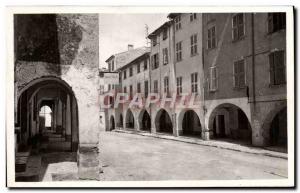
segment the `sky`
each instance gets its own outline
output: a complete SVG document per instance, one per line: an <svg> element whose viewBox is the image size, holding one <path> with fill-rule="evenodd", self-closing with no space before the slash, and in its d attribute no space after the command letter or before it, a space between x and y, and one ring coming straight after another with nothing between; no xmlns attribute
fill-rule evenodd
<svg viewBox="0 0 300 193"><path fill-rule="evenodd" d="M147 24L149 29L149 33L153 32L156 29L168 20L167 14L100 14L99 19L99 31L100 45L99 49L100 53L100 61L99 68L107 67L105 60L109 58L111 55L122 52L127 51L128 47L128 44L133 44L135 48L146 46L146 40L145 38L146 34L146 30L145 25Z"/></svg>

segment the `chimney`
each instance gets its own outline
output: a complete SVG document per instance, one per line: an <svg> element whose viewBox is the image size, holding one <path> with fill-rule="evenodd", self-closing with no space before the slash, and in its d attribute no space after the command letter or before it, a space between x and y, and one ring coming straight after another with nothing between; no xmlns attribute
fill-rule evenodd
<svg viewBox="0 0 300 193"><path fill-rule="evenodd" d="M128 51L133 50L134 49L134 45L130 44L128 44Z"/></svg>

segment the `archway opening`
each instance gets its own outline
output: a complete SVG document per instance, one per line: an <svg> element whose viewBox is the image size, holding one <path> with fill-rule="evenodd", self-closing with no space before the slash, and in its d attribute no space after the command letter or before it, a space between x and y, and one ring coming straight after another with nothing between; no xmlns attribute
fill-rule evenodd
<svg viewBox="0 0 300 193"><path fill-rule="evenodd" d="M77 101L71 87L61 79L53 77L45 77L31 81L20 91L16 112L16 126L21 129L17 132L17 151L25 151L30 147L37 148L41 152L49 152L72 151L76 152L78 147L79 142L78 119L78 112Z"/></svg>
<svg viewBox="0 0 300 193"><path fill-rule="evenodd" d="M200 120L196 112L192 110L185 111L182 123L182 135L189 136L194 136L201 137L202 130Z"/></svg>
<svg viewBox="0 0 300 193"><path fill-rule="evenodd" d="M144 110L141 112L140 123L140 130L146 131L150 131L151 129L151 118L149 114L146 110Z"/></svg>
<svg viewBox="0 0 300 193"><path fill-rule="evenodd" d="M122 128L123 126L123 115L121 113L119 117L119 122L118 126Z"/></svg>
<svg viewBox="0 0 300 193"><path fill-rule="evenodd" d="M173 125L170 117L167 111L163 109L162 109L157 113L155 121L156 130L157 132L168 133L173 133Z"/></svg>
<svg viewBox="0 0 300 193"><path fill-rule="evenodd" d="M110 121L110 131L115 130L115 121L113 116L111 116Z"/></svg>
<svg viewBox="0 0 300 193"><path fill-rule="evenodd" d="M134 117L132 111L129 109L128 108L126 115L126 128L129 129L134 129L134 125L135 127L134 122Z"/></svg>
<svg viewBox="0 0 300 193"><path fill-rule="evenodd" d="M52 129L52 111L50 107L46 105L45 105L41 107L39 113L39 118L40 122L39 127L43 130L51 131Z"/></svg>
<svg viewBox="0 0 300 193"><path fill-rule="evenodd" d="M270 128L270 144L271 146L275 146L282 147L286 149L287 147L287 108L285 108L276 114L271 123Z"/></svg>
<svg viewBox="0 0 300 193"><path fill-rule="evenodd" d="M234 140L234 141L243 143L247 144L251 144L252 138L252 131L250 123L246 115L243 110L235 105L231 104L221 104L214 109L210 116L209 121L209 128L211 132L212 130L212 137L216 139Z"/></svg>

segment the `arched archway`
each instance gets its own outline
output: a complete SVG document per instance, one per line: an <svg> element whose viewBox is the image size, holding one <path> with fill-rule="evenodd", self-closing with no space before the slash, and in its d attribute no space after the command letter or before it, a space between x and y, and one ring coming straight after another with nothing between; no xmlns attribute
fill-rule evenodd
<svg viewBox="0 0 300 193"><path fill-rule="evenodd" d="M115 120L113 116L111 116L110 119L110 131L115 130Z"/></svg>
<svg viewBox="0 0 300 193"><path fill-rule="evenodd" d="M171 118L168 113L165 109L161 109L157 112L155 120L156 131L158 132L169 133L173 133L173 126Z"/></svg>
<svg viewBox="0 0 300 193"><path fill-rule="evenodd" d="M282 109L279 112L275 114L270 125L269 133L270 137L270 145L272 146L276 146L280 147L287 148L287 109L286 107Z"/></svg>
<svg viewBox="0 0 300 193"><path fill-rule="evenodd" d="M43 105L40 109L39 114L39 118L40 122L39 127L43 129L44 130L52 130L52 112L53 114L51 107L47 105Z"/></svg>
<svg viewBox="0 0 300 193"><path fill-rule="evenodd" d="M123 126L123 115L121 113L119 116L119 122L118 126L122 128Z"/></svg>
<svg viewBox="0 0 300 193"><path fill-rule="evenodd" d="M221 104L216 107L212 112L209 117L209 122L208 127L209 129L212 133L212 137L216 139L229 139L238 141L249 144L252 140L252 131L250 123L247 116L242 109L237 106L233 104L227 103L223 104Z"/></svg>
<svg viewBox="0 0 300 193"><path fill-rule="evenodd" d="M129 109L128 108L126 115L126 128L130 129L134 129L135 126L134 121L135 121L134 118L132 111Z"/></svg>
<svg viewBox="0 0 300 193"><path fill-rule="evenodd" d="M147 110L144 109L140 112L139 119L140 130L146 131L150 131L151 129L151 119L150 115L147 111Z"/></svg>
<svg viewBox="0 0 300 193"><path fill-rule="evenodd" d="M31 81L22 88L18 94L18 101L16 113L16 126L20 126L20 131L18 134L18 146L22 149L31 144L40 144L39 148L43 148L46 151L77 151L79 142L78 119L78 109L76 97L70 86L64 81L56 77L43 77ZM46 105L52 110L51 119L51 129L43 129L41 124L44 120L40 115L40 109Z"/></svg>
<svg viewBox="0 0 300 193"><path fill-rule="evenodd" d="M197 114L194 110L188 110L184 112L182 123L182 135L189 136L196 136L201 137L202 130L200 120Z"/></svg>

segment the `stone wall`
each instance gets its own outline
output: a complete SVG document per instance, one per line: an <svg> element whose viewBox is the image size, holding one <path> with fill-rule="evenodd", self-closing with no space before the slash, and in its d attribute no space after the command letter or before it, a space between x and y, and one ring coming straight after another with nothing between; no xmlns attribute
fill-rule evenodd
<svg viewBox="0 0 300 193"><path fill-rule="evenodd" d="M49 77L53 77L61 80L67 84L71 89L77 101L78 109L79 135L79 149L78 153L79 177L86 179L99 179L98 145L99 141L99 115L98 92L97 88L98 82L99 47L98 42L99 35L98 14L56 14L48 17L55 18L54 24L51 18L51 30L56 29L56 32L51 31L51 35L41 38L45 33L49 33L43 26L39 27L36 23L36 16L28 15L21 15L15 16L16 20L20 20L25 21L21 24L16 22L15 31L22 25L22 30L17 32L16 37L22 37L22 42L16 45L22 45L26 42L32 42L33 47L31 52L35 53L37 49L43 48L50 42L57 38L57 45L56 50L52 53L59 53L59 60L44 60L43 57L48 58L49 53L47 51L42 58L38 57L29 57L34 55L26 52L29 50L22 47L22 49L17 46L15 56L16 56L15 69L15 81L16 91L15 104L17 104L18 96L33 84L33 80L37 81L42 78ZM34 27L35 37L27 33ZM93 159L92 167L86 163ZM40 21L48 22L41 16L39 16ZM38 43L34 42L39 40L43 42ZM19 57L23 55L27 57Z"/></svg>

